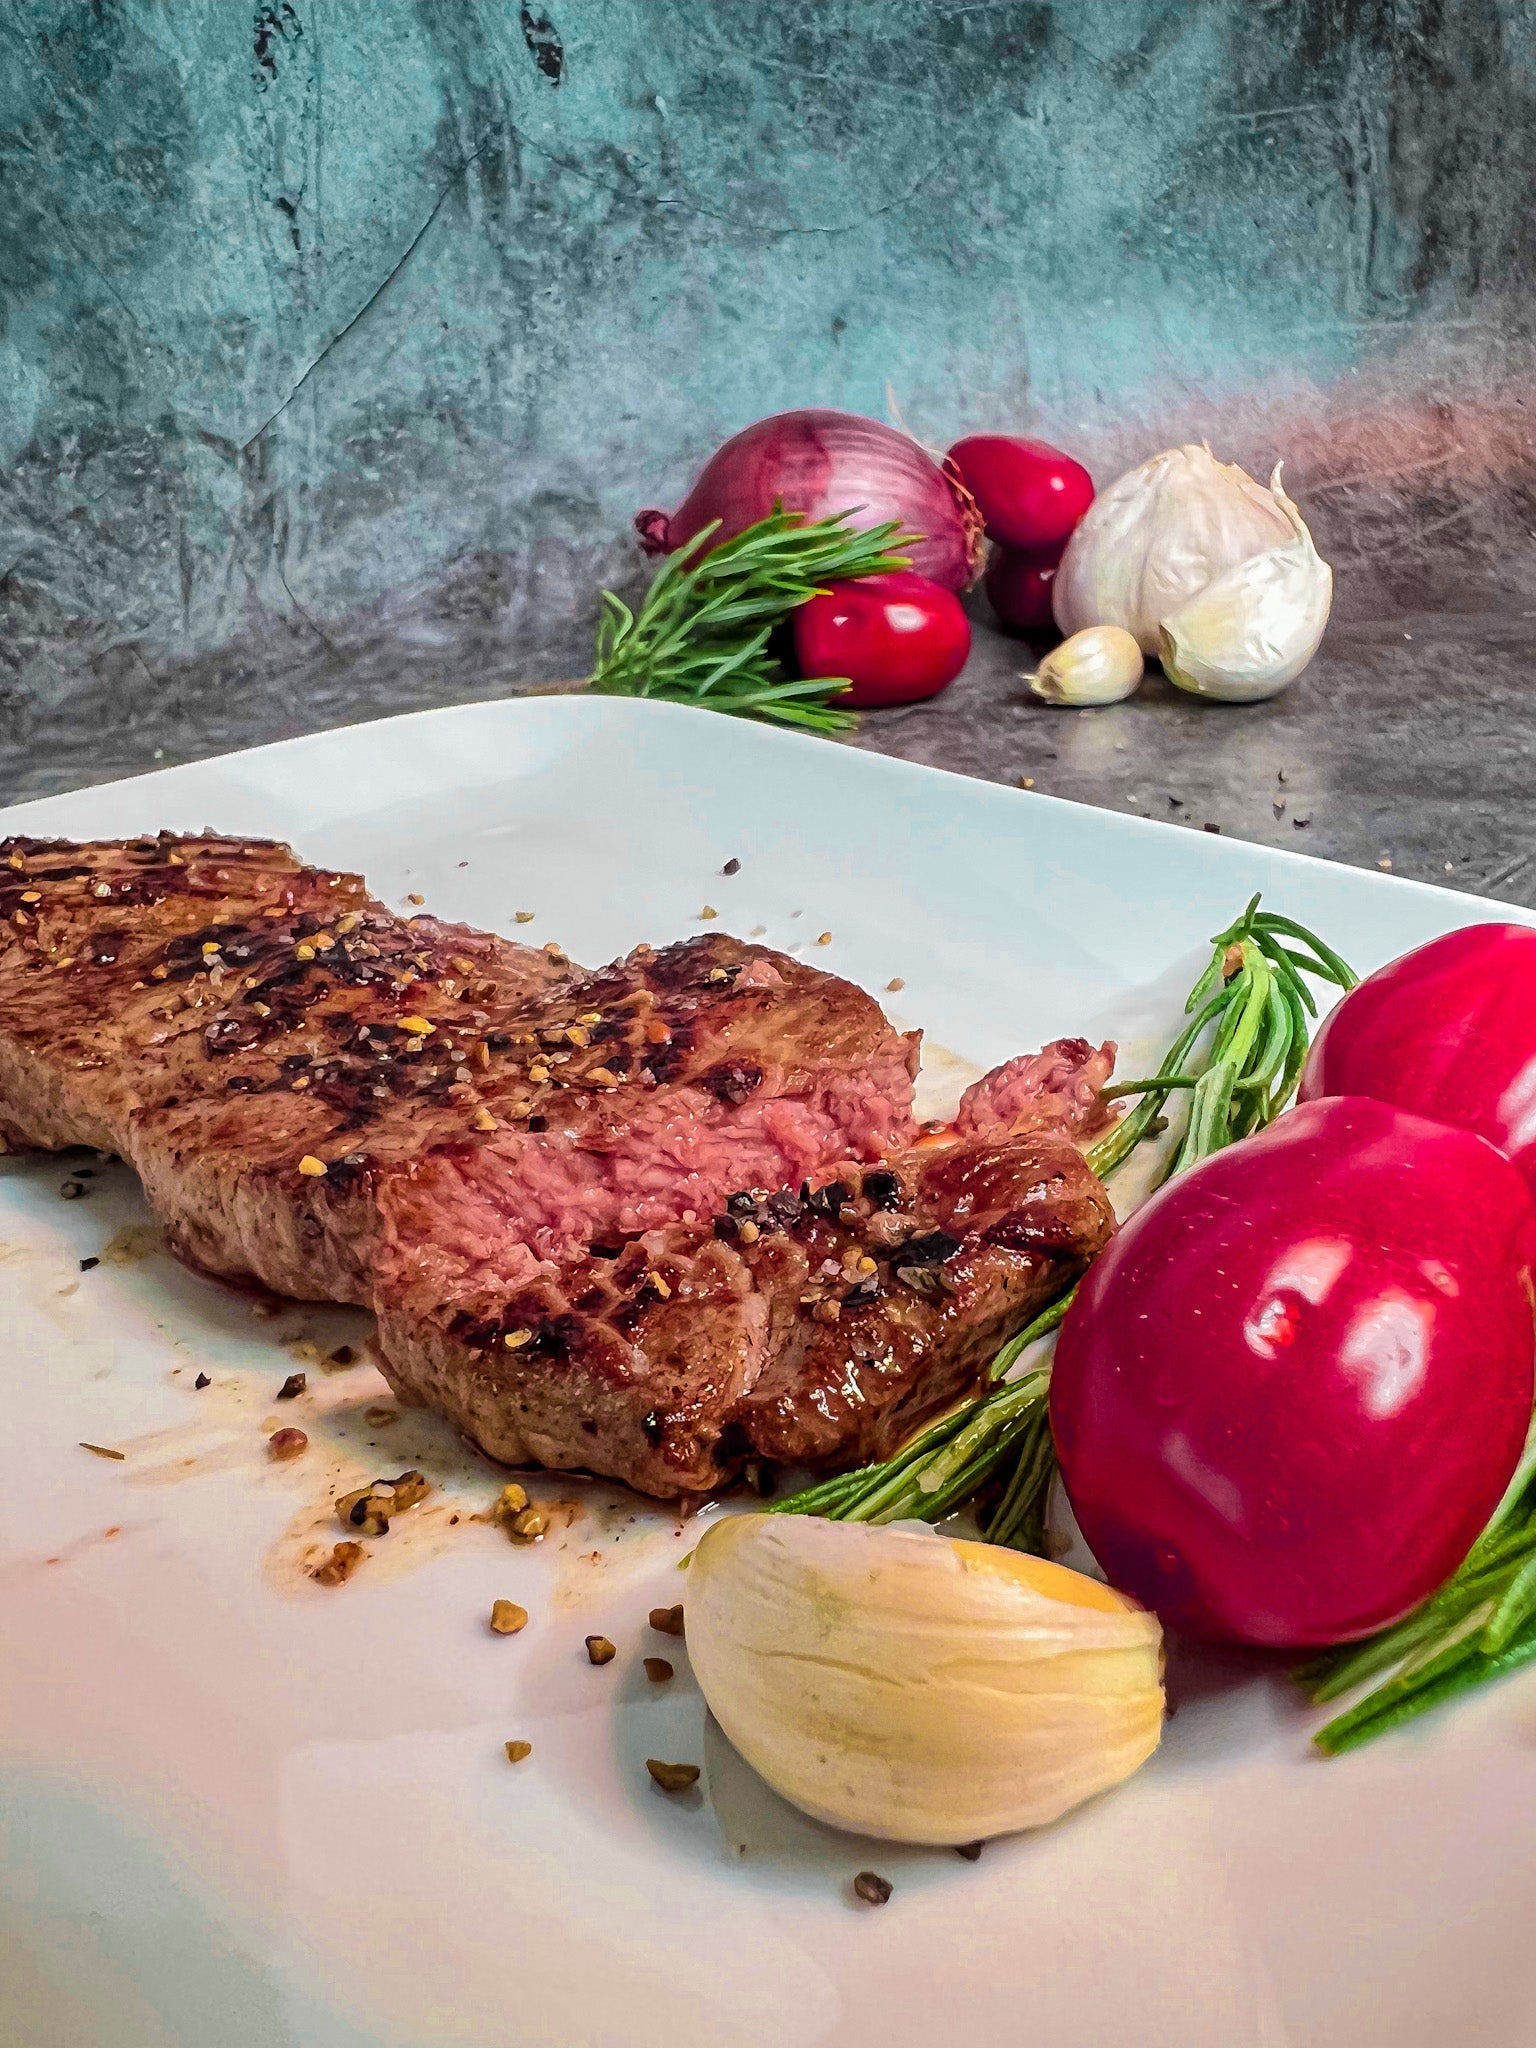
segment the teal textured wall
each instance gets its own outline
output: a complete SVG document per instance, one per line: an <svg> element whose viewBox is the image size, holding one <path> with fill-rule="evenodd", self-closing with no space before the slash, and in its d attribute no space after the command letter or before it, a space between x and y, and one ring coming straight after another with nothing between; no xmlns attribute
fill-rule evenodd
<svg viewBox="0 0 1536 2048"><path fill-rule="evenodd" d="M536 668L574 660L595 577L625 573L628 514L679 495L695 462L725 433L767 410L814 401L896 416L929 441L989 422L1040 430L1108 468L1193 431L1255 465L1286 453L1338 549L1386 552L1405 502L1473 532L1483 492L1529 470L1536 0L541 0L277 0L6 0L0 28L0 565L11 700L55 688L70 660L143 660L285 635L347 635L365 618L452 643L472 610Z"/></svg>

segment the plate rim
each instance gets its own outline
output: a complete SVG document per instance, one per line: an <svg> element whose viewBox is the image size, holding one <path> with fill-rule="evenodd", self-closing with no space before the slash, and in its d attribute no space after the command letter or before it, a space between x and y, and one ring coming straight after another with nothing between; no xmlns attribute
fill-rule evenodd
<svg viewBox="0 0 1536 2048"><path fill-rule="evenodd" d="M91 794L116 794L140 784L169 790L206 772L240 762L260 761L343 742L361 734L397 732L406 727L471 721L488 716L537 716L558 722L705 721L730 728L739 742L773 751L832 746L851 772L872 774L914 787L954 785L994 793L990 800L1030 802L1089 816L1133 840L1150 836L1158 845L1192 834L1192 826L1113 810L1095 802L1017 786L823 736L776 727L760 721L658 699L596 696L586 692L532 692L425 707L346 723L54 792L0 808L0 834L25 828L26 821ZM1216 844L1204 850L1219 863L1224 849L1247 848L1290 867L1333 867L1381 892L1413 892L1443 903L1486 905L1492 922L1504 917L1522 924L1536 924L1536 908L1434 882L1359 866L1355 862L1224 833L1197 835Z"/></svg>

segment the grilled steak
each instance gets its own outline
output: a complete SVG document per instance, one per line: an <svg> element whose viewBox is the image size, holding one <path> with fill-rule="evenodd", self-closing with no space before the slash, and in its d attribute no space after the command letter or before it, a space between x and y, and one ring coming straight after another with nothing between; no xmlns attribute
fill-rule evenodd
<svg viewBox="0 0 1536 2048"><path fill-rule="evenodd" d="M357 878L304 868L285 848L243 841L161 839L100 846L0 846L0 1127L14 1145L101 1144L133 1163L184 1254L202 1266L301 1296L371 1302L377 1275L410 1264L435 1299L490 1273L502 1276L716 1206L742 1181L780 1185L846 1149L866 1158L908 1135L916 1042L897 1037L871 999L848 984L722 935L632 957L594 976L563 958L424 918L402 919L372 900Z"/></svg>
<svg viewBox="0 0 1536 2048"><path fill-rule="evenodd" d="M920 1149L872 1168L848 1161L804 1193L741 1191L710 1226L681 1224L642 1235L612 1260L593 1258L473 1308L380 1312L388 1375L403 1396L435 1406L500 1459L618 1471L641 1490L665 1496L720 1487L748 1454L792 1464L849 1463L888 1455L915 1426L982 1384L996 1346L1074 1279L1114 1227L1108 1196L1074 1144L1055 1131Z"/></svg>
<svg viewBox="0 0 1536 2048"><path fill-rule="evenodd" d="M1091 1123L1108 1060L1078 1040L1050 1050L1028 1076L1005 1068L972 1107L948 1169L908 1151L917 1038L899 1036L864 992L770 950L714 934L587 972L561 955L384 908L355 876L312 869L268 841L167 835L87 845L15 839L0 844L0 1132L13 1147L101 1146L133 1163L184 1257L220 1275L257 1278L279 1292L373 1305L396 1385L453 1415L494 1454L597 1469L662 1494L715 1485L750 1450L777 1457L861 1455L901 1418L953 1393L985 1350L1102 1241L1109 1210L1066 1133ZM889 1279L877 1239L959 1233L931 1285ZM849 1303L830 1279L849 1257L875 1259L875 1282ZM836 1216L781 1193L841 1179L851 1193ZM729 1223L731 1196L780 1205L750 1232ZM987 1133L1033 1123L1036 1149L986 1148ZM945 1194L988 1158L986 1204ZM864 1169L889 1158L890 1201L871 1198Z"/></svg>

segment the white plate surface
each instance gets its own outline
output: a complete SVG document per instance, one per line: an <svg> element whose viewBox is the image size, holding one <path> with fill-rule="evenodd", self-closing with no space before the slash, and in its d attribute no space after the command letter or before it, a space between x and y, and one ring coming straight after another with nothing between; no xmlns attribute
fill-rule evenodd
<svg viewBox="0 0 1536 2048"><path fill-rule="evenodd" d="M648 1635L646 1609L682 1597L676 1565L695 1533L606 1485L548 1483L570 1523L532 1554L466 1517L490 1503L499 1475L428 1420L367 1421L386 1391L370 1365L309 1374L314 1400L273 1410L295 1343L337 1344L361 1319L297 1307L269 1322L160 1253L131 1176L106 1168L88 1200L62 1203L57 1161L0 1167L0 1413L0 2039L10 2048L577 2048L933 2048L934 2042L1030 2042L1036 2048L1417 2048L1530 2042L1536 1977L1536 1676L1334 1764L1310 1753L1311 1716L1281 1679L1234 1658L1175 1666L1179 1709L1157 1758L1126 1788L1049 1831L988 1847L979 1864L843 1839L795 1818L710 1738L682 1648ZM696 713L618 702L547 700L471 706L336 732L9 810L4 829L92 837L203 825L287 837L311 860L361 869L381 896L567 947L586 962L702 929L700 909L879 990L903 977L890 1009L963 1061L985 1064L1061 1032L1110 1032L1143 1052L1165 1036L1210 935L1258 889L1366 968L1490 908L1457 894L1004 789ZM339 1475L356 1482L418 1462L440 1485L345 1588L326 1592L297 1572ZM645 1778L646 1756L706 1763L713 1798L666 1799ZM262 1425L274 1414L310 1429L306 1459L269 1466ZM881 1911L849 1904L851 1874L872 1864L897 1887ZM483 1623L497 1595L529 1607L528 1630L500 1640ZM649 1687L639 1656L671 1650L678 1678ZM581 1643L593 1631L619 1644L614 1664L591 1668ZM526 1763L504 1762L507 1737L533 1741ZM79 1439L124 1449L121 1463L92 1458Z"/></svg>

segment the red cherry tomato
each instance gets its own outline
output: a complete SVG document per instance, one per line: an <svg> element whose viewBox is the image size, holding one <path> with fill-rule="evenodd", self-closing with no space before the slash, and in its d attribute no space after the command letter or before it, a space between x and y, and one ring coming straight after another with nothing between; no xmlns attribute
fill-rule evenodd
<svg viewBox="0 0 1536 2048"><path fill-rule="evenodd" d="M1061 552L1057 550L1039 556L1002 548L994 548L985 576L985 593L999 619L1006 625L1024 633L1057 635L1052 608L1052 590Z"/></svg>
<svg viewBox="0 0 1536 2048"><path fill-rule="evenodd" d="M1314 1043L1300 1083L1300 1099L1347 1093L1370 1096L1482 1135L1513 1160L1536 1191L1536 928L1491 922L1455 931L1420 947L1367 978L1328 1014Z"/></svg>
<svg viewBox="0 0 1536 2048"><path fill-rule="evenodd" d="M958 441L948 452L982 515L988 537L1008 548L1032 552L1061 551L1094 498L1094 486L1088 471L1071 457L1041 441L1006 435L975 435Z"/></svg>
<svg viewBox="0 0 1536 2048"><path fill-rule="evenodd" d="M1521 1176L1485 1141L1374 1101L1335 1097L1304 1106L1176 1178L1134 1215L1089 1272L1062 1329L1052 1373L1051 1420L1068 1494L1084 1535L1111 1580L1190 1634L1284 1648L1360 1638L1403 1615L1455 1570L1499 1500L1521 1452L1531 1411L1536 1353L1530 1291L1536 1254L1536 1214Z"/></svg>
<svg viewBox="0 0 1536 2048"><path fill-rule="evenodd" d="M929 698L950 683L965 664L971 641L969 620L954 593L914 572L892 572L844 582L798 607L793 618L798 663L803 677L848 677L853 688L833 700L839 708L872 708Z"/></svg>

